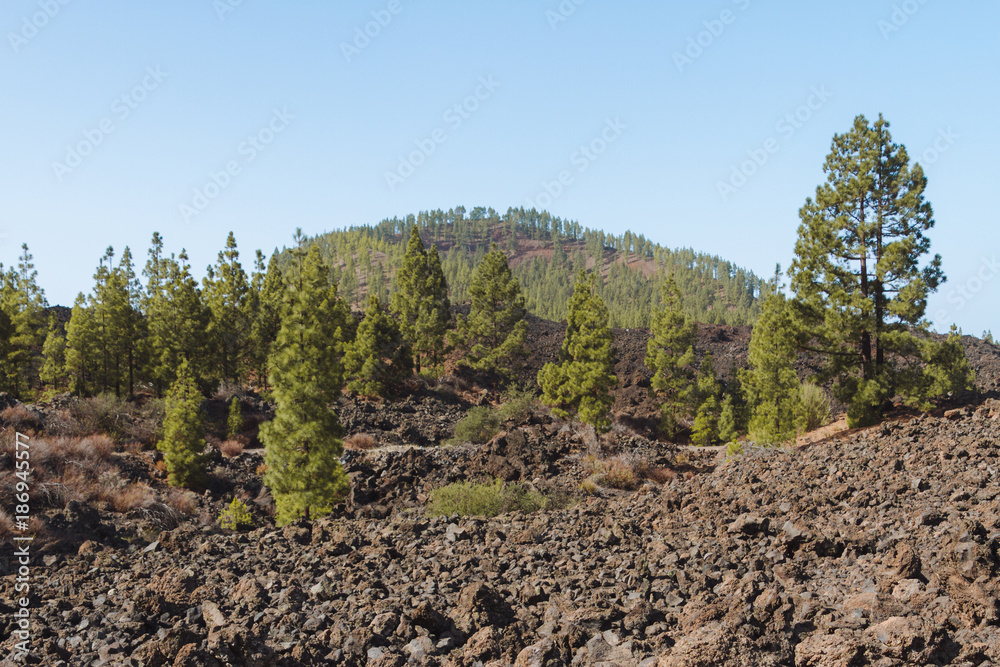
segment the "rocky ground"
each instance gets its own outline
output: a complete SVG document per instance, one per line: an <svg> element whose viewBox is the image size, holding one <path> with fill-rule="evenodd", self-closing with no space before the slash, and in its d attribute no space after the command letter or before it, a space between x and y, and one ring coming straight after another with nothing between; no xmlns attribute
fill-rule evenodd
<svg viewBox="0 0 1000 667"><path fill-rule="evenodd" d="M843 433L793 450L747 448L739 457L656 442L621 424L601 440L565 422L537 413L503 425L501 433L484 445L441 446L470 404L490 397L456 380L393 404L345 401L338 409L347 434L371 434L379 448L344 453L352 495L327 518L274 527L270 499L260 479L261 451L252 447L232 459L217 455L210 464L210 486L187 514L154 502L121 514L106 504L71 501L46 512L49 538L33 553L33 653L25 664L60 665L657 665L1000 665L1000 404L997 393L1000 357L993 346L966 340L970 360L979 374L981 393L957 398L930 416L899 413L880 426ZM424 507L431 490L453 481L498 478L522 483L555 499L552 507L533 514L511 513L492 518L430 517ZM660 473L631 491L599 488L589 496L579 488L594 462L611 456ZM111 464L138 483L162 486L153 451L126 451L113 454ZM258 527L248 532L224 532L213 519L233 495L246 498ZM642 332L618 332L621 370L640 396ZM0 558L5 595L0 603L0 656L11 651L13 563ZM701 332L724 354L745 352L746 331L718 326ZM531 363L539 366L548 350L541 335ZM58 411L47 407L38 413L42 423Z"/></svg>

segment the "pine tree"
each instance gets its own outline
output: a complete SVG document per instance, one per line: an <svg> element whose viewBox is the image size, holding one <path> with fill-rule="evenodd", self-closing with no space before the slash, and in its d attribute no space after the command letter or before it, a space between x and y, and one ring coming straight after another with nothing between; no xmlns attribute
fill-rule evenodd
<svg viewBox="0 0 1000 667"><path fill-rule="evenodd" d="M239 254L234 234L230 230L224 251L219 252L216 265L209 268L203 283L204 300L211 313L207 335L213 346L222 381L238 384L244 375L243 363L251 330L248 303L250 288L246 274L239 261Z"/></svg>
<svg viewBox="0 0 1000 667"><path fill-rule="evenodd" d="M727 394L724 399L722 405L718 425L718 434L719 440L723 443L727 443L735 441L739 435L737 412L732 394Z"/></svg>
<svg viewBox="0 0 1000 667"><path fill-rule="evenodd" d="M0 307L11 322L11 333L7 347L7 357L3 360L7 384L16 396L21 396L33 386L37 375L37 352L43 341L44 323L43 310L47 307L44 292L37 282L37 274L27 244L23 244L16 269L11 269L3 278L3 285L0 289Z"/></svg>
<svg viewBox="0 0 1000 667"><path fill-rule="evenodd" d="M609 411L614 402L609 392L617 382L613 369L612 333L608 324L608 311L604 303L595 293L596 286L593 274L588 276L581 271L578 275L573 294L568 303L568 316L566 332L558 363L547 363L538 374L538 382L543 391L542 401L552 407L552 411L559 416L566 417L575 412L582 422L592 425L598 432L610 429Z"/></svg>
<svg viewBox="0 0 1000 667"><path fill-rule="evenodd" d="M263 259L262 255L258 256L258 267L254 279L256 298L256 305L250 340L251 356L258 379L262 386L268 385L268 363L272 346L277 338L281 323L281 312L284 296L284 281L278 261L278 253L274 252L268 262L266 272L262 271Z"/></svg>
<svg viewBox="0 0 1000 667"><path fill-rule="evenodd" d="M896 395L902 395L909 405L929 407L929 389L940 384L920 376L942 376L941 369L920 366L935 357L924 317L928 297L944 280L939 254L921 267L920 260L931 248L925 233L934 226L931 207L924 198L927 181L919 164L911 165L905 147L894 143L888 129L889 123L880 116L872 126L863 115L856 118L850 132L835 136L824 166L828 179L800 210L801 223L791 271L794 317L802 335L802 345L820 356L824 363L817 380L834 380L834 395L848 406L848 424L853 427L878 421L885 403ZM967 377L967 363L957 358L953 361L963 367L954 375L960 384L946 389L963 389L960 378Z"/></svg>
<svg viewBox="0 0 1000 667"><path fill-rule="evenodd" d="M177 371L176 378L167 396L163 440L157 444L157 449L163 453L168 473L168 483L174 487L197 488L204 484L206 459L204 451L206 445L200 408L203 398L198 389L187 362L183 361Z"/></svg>
<svg viewBox="0 0 1000 667"><path fill-rule="evenodd" d="M188 359L190 372L203 392L210 393L214 384L212 380L216 375L212 367L207 331L211 314L204 302L196 281L191 275L186 251L182 250L179 256L164 259L161 252L151 250L145 273L149 281L147 291L148 296L147 323L149 332L150 364L149 374L158 395L173 382L182 359ZM158 238L154 234L154 245Z"/></svg>
<svg viewBox="0 0 1000 667"><path fill-rule="evenodd" d="M694 390L695 373L693 367L695 357L693 348L697 333L697 324L688 320L682 309L680 292L672 276L668 276L661 286L663 308L653 315L651 325L651 337L647 345L645 364L653 373L651 389L661 401L661 430L668 437L675 438L681 428L682 420L690 414Z"/></svg>
<svg viewBox="0 0 1000 667"><path fill-rule="evenodd" d="M260 436L265 446L266 482L276 502L278 523L283 525L301 516L316 517L327 513L348 490L348 479L338 460L342 450L340 422L329 406L338 399L343 382L343 371L341 362L343 329L348 313L346 305L337 298L335 289L331 287L317 247L312 245L304 259L301 250L296 253L293 281L286 289L287 299L279 333L272 352L270 378L277 407L275 419L262 426Z"/></svg>
<svg viewBox="0 0 1000 667"><path fill-rule="evenodd" d="M765 299L762 314L753 328L748 356L749 368L741 371L740 378L751 408L749 430L751 438L760 443L776 444L794 439L800 430L801 400L800 382L792 363L795 358L796 336L791 308L783 294L775 293Z"/></svg>
<svg viewBox="0 0 1000 667"><path fill-rule="evenodd" d="M692 441L699 445L712 445L719 439L719 423L721 416L721 406L719 402L719 397L721 393L721 386L715 374L712 353L706 353L698 372L695 394L698 407L692 433Z"/></svg>
<svg viewBox="0 0 1000 667"><path fill-rule="evenodd" d="M79 396L86 396L92 393L99 362L97 360L97 329L92 310L87 304L87 299L83 293L79 293L75 300L67 330L65 361L65 373L69 378L69 387L72 394Z"/></svg>
<svg viewBox="0 0 1000 667"><path fill-rule="evenodd" d="M239 397L233 396L230 402L229 410L227 420L227 436L231 438L235 437L241 433L244 426L244 422L242 414L242 405Z"/></svg>
<svg viewBox="0 0 1000 667"><path fill-rule="evenodd" d="M393 393L412 372L412 354L401 333L398 325L384 310L377 296L373 294L369 296L369 305L364 318L358 327L354 341L348 346L344 359L345 371L349 379L347 389L353 393L365 396L385 397Z"/></svg>
<svg viewBox="0 0 1000 667"><path fill-rule="evenodd" d="M447 288L436 249L428 254L415 225L411 231L405 254L395 276L395 286L391 296L390 308L397 317L403 334L413 351L417 370L426 362L437 364L443 351L443 340L450 318L450 305L447 295Z"/></svg>
<svg viewBox="0 0 1000 667"><path fill-rule="evenodd" d="M63 385L65 378L66 337L62 326L58 321L54 314L50 314L47 333L42 349L43 362L40 373L40 378L42 382L56 389Z"/></svg>
<svg viewBox="0 0 1000 667"><path fill-rule="evenodd" d="M461 351L460 363L481 371L494 371L509 375L513 367L526 353L524 346L526 332L525 313L525 301L520 284L512 275L507 258L494 244L491 250L476 267L471 277L468 290L472 302L468 317L459 317L455 332L450 333L449 340Z"/></svg>

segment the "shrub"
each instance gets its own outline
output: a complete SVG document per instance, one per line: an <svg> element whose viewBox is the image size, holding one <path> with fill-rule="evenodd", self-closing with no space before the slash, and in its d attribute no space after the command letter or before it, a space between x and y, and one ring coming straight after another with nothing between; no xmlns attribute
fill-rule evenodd
<svg viewBox="0 0 1000 667"><path fill-rule="evenodd" d="M801 399L800 408L806 431L811 431L830 423L830 406L829 401L823 389L813 384L807 383L801 385Z"/></svg>
<svg viewBox="0 0 1000 667"><path fill-rule="evenodd" d="M458 482L433 490L427 508L428 514L435 516L448 516L454 514L465 516L496 516L502 513L514 511L532 512L545 508L549 503L549 499L539 492L530 490L520 484L508 484L496 478L492 483L477 483L466 481Z"/></svg>
<svg viewBox="0 0 1000 667"><path fill-rule="evenodd" d="M499 417L491 408L484 406L477 406L470 409L464 418L455 425L453 442L463 442L484 443L490 440L498 431L500 423Z"/></svg>
<svg viewBox="0 0 1000 667"><path fill-rule="evenodd" d="M228 507L222 512L218 518L218 522L223 529L235 531L253 527L253 520L245 503L234 497Z"/></svg>
<svg viewBox="0 0 1000 667"><path fill-rule="evenodd" d="M198 495L188 490L178 489L170 489L166 498L166 504L173 509L185 515L192 515L198 507Z"/></svg>
<svg viewBox="0 0 1000 667"><path fill-rule="evenodd" d="M227 436L231 439L238 435L243 430L244 424L242 413L242 407L240 399L234 395L230 403L227 421Z"/></svg>
<svg viewBox="0 0 1000 667"><path fill-rule="evenodd" d="M631 465L620 457L616 457L603 462L603 471L599 473L597 481L607 487L626 490L631 490L638 486L639 481Z"/></svg>
<svg viewBox="0 0 1000 667"><path fill-rule="evenodd" d="M0 418L3 422L19 431L38 431L43 426L38 416L23 404L18 404L9 407L0 412Z"/></svg>
<svg viewBox="0 0 1000 667"><path fill-rule="evenodd" d="M149 487L139 484L127 484L122 486L112 485L107 486L106 490L102 493L103 497L117 513L126 513L134 509L146 507L155 500L155 495Z"/></svg>
<svg viewBox="0 0 1000 667"><path fill-rule="evenodd" d="M344 440L343 444L345 449L360 450L369 450L374 448L378 445L376 440L371 434L354 434Z"/></svg>
<svg viewBox="0 0 1000 667"><path fill-rule="evenodd" d="M727 444L726 449L727 458L733 458L743 453L743 444L738 441L733 441Z"/></svg>
<svg viewBox="0 0 1000 667"><path fill-rule="evenodd" d="M244 443L236 439L228 439L220 444L218 448L223 455L230 458L238 456L243 453L245 447Z"/></svg>
<svg viewBox="0 0 1000 667"><path fill-rule="evenodd" d="M504 400L503 404L499 406L498 411L502 421L511 420L518 422L525 420L532 415L539 404L537 398L531 390L512 387L504 395Z"/></svg>
<svg viewBox="0 0 1000 667"><path fill-rule="evenodd" d="M580 484L580 488L585 494L593 496L599 492L599 486L592 479L588 478L583 480Z"/></svg>

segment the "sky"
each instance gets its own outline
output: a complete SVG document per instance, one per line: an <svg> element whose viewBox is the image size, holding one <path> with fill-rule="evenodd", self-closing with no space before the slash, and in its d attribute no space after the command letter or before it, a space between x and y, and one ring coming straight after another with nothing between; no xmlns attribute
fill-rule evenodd
<svg viewBox="0 0 1000 667"><path fill-rule="evenodd" d="M835 134L847 132L858 114L890 121L892 134L924 168L937 226L928 235L949 279L930 300L927 315L939 332L956 323L967 334L1000 329L1000 227L994 205L1000 81L1000 4L994 1L850 0L834 3L711 0L706 2L562 0L449 3L414 0L357 1L185 0L161 1L5 0L0 7L0 261L10 267L27 242L50 304L71 305L77 292L90 292L95 268L106 247L130 247L141 269L154 230L162 235L169 253L186 249L199 277L234 231L247 269L255 249L284 247L299 226L308 235L434 208L535 206L588 227L619 234L629 228L660 244L717 254L766 277L792 261L800 208L826 178L821 168Z"/></svg>

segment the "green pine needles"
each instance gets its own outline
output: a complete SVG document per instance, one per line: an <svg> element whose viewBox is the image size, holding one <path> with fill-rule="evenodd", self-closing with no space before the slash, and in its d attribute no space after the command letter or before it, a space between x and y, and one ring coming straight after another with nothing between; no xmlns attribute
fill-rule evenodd
<svg viewBox="0 0 1000 667"><path fill-rule="evenodd" d="M189 364L185 360L177 371L177 376L167 396L163 440L156 445L163 454L168 474L168 483L174 487L197 488L205 483L205 463L206 465L204 430L200 409L203 398L190 371Z"/></svg>
<svg viewBox="0 0 1000 667"><path fill-rule="evenodd" d="M346 389L355 394L373 397L385 397L396 393L402 382L412 374L412 356L409 346L403 338L399 326L385 311L377 295L373 294L369 296L369 305L364 318L358 327L355 339L348 347L344 360L345 371L350 378Z"/></svg>
<svg viewBox="0 0 1000 667"><path fill-rule="evenodd" d="M609 317L607 308L595 291L595 276L586 274L581 270L578 274L573 294L568 303L568 316L566 332L558 363L547 363L538 374L538 382L543 391L542 402L550 406L555 414L564 418L575 412L581 421L592 426L599 432L607 431L611 424L609 413L614 401L609 391L618 383L613 371L612 333L608 323Z"/></svg>
<svg viewBox="0 0 1000 667"><path fill-rule="evenodd" d="M275 419L261 426L260 436L265 446L266 483L275 501L279 526L301 517L314 518L326 514L348 491L348 479L338 459L342 452L341 427L336 414L328 407L339 395L344 381L341 363L343 333L349 313L328 280L328 272L323 265L317 248L313 245L305 257L298 253L294 282L288 285L284 316L272 353L270 379L277 408Z"/></svg>
<svg viewBox="0 0 1000 667"><path fill-rule="evenodd" d="M468 290L471 301L470 314L466 317L459 317L455 331L449 333L449 340L461 353L460 363L476 370L498 372L502 375L509 375L515 366L526 353L524 346L527 326L524 320L526 312L525 302L520 283L511 273L506 255L494 245L491 251L484 256L472 274Z"/></svg>

